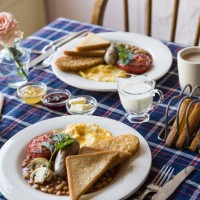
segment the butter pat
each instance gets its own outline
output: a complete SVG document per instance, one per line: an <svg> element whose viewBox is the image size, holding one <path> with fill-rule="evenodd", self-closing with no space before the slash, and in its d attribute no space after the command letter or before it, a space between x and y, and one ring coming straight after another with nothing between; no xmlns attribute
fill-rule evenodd
<svg viewBox="0 0 200 200"><path fill-rule="evenodd" d="M79 97L77 98L71 99L69 102L70 105L81 104L86 104L86 99L83 97Z"/></svg>
<svg viewBox="0 0 200 200"><path fill-rule="evenodd" d="M91 109L92 107L93 109L93 105L89 104L71 104L70 109L72 112L83 112Z"/></svg>

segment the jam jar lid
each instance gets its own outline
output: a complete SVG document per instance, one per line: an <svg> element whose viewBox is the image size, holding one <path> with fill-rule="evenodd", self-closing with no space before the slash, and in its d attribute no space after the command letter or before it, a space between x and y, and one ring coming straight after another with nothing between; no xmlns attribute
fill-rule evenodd
<svg viewBox="0 0 200 200"><path fill-rule="evenodd" d="M56 108L56 107L65 106L66 102L69 98L71 95L70 91L65 89L52 89L48 90L46 95L42 97L42 100L41 100L43 104L49 107Z"/></svg>

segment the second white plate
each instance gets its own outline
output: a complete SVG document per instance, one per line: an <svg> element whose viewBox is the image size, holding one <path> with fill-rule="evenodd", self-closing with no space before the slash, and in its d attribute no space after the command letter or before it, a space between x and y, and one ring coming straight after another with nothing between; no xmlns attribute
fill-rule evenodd
<svg viewBox="0 0 200 200"><path fill-rule="evenodd" d="M47 200L68 200L71 198L64 196L58 196L41 192L31 187L23 178L21 164L27 153L26 150L27 143L34 137L43 133L56 129L60 129L66 127L70 123L95 123L108 130L115 136L117 136L126 133L133 134L139 137L140 143L140 148L137 153L120 167L120 170L113 182L104 188L88 195L84 195L82 199L87 199L100 200L105 199L116 200L125 198L136 191L143 183L148 176L151 165L151 152L147 143L143 137L134 129L120 122L106 118L94 116L86 116L75 115L71 116L67 116L54 118L39 122L24 129L7 141L0 151L0 190L4 196L10 200Z"/></svg>
<svg viewBox="0 0 200 200"><path fill-rule="evenodd" d="M153 65L152 69L145 73L147 75L156 80L160 78L168 72L171 66L172 62L172 56L171 52L168 47L158 40L144 35L132 33L118 32L110 32L106 33L100 33L99 35L113 42L124 43L137 46L150 52L153 58ZM110 91L117 91L116 83L110 82L98 82L82 78L82 77L74 73L69 73L60 71L55 65L56 58L63 56L63 50L71 49L75 48L78 43L84 38L78 38L68 43L57 50L54 55L51 63L52 69L54 73L59 79L68 84L77 88L88 90L97 91L109 92Z"/></svg>

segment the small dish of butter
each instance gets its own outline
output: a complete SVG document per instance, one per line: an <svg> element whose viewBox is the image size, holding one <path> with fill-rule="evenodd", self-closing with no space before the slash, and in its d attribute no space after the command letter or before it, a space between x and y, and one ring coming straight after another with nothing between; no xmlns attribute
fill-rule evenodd
<svg viewBox="0 0 200 200"><path fill-rule="evenodd" d="M72 96L67 100L66 105L67 111L71 114L87 115L91 115L96 110L97 106L97 102L95 98L91 96L85 95L81 95L77 96Z"/></svg>

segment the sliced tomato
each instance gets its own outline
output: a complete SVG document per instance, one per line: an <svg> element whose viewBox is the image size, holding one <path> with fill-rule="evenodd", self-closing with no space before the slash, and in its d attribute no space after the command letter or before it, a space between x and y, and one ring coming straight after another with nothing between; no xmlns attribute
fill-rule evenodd
<svg viewBox="0 0 200 200"><path fill-rule="evenodd" d="M52 132L48 132L50 133L46 133L33 138L28 144L27 147L28 152L33 158L42 157L49 159L51 155L50 151L49 151L46 147L42 146L43 142L48 142L53 141L50 138L50 136L54 133Z"/></svg>
<svg viewBox="0 0 200 200"><path fill-rule="evenodd" d="M127 65L123 64L124 63L119 60L117 63L117 67L127 72L127 73L136 74L140 74L144 73L150 69L152 65L152 62L151 57L147 54L142 53L138 53L133 55L133 59L131 60L130 61Z"/></svg>

